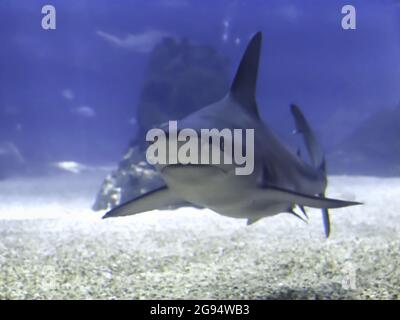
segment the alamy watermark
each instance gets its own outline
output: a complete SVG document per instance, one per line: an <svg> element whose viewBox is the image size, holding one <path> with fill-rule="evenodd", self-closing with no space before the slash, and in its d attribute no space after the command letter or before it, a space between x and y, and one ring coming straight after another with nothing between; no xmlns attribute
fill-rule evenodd
<svg viewBox="0 0 400 320"><path fill-rule="evenodd" d="M44 5L42 8L41 13L44 14L41 21L41 25L44 30L55 30L56 28L56 10L54 6L52 5Z"/></svg>
<svg viewBox="0 0 400 320"><path fill-rule="evenodd" d="M344 14L344 15L341 22L342 28L345 30L355 30L356 28L356 8L352 5L346 5L342 7L341 13Z"/></svg>
<svg viewBox="0 0 400 320"><path fill-rule="evenodd" d="M186 128L178 131L177 121L169 121L168 127L167 131L157 128L150 129L146 135L146 141L151 142L146 151L146 157L148 162L153 165L159 164L164 165L168 165L179 164L184 165L193 164L197 165L202 164L206 165L210 164L219 165L217 164L235 165L235 175L249 175L253 173L254 169L254 129L231 129L225 128L220 130L216 129L200 129L200 133L194 129Z"/></svg>
<svg viewBox="0 0 400 320"><path fill-rule="evenodd" d="M56 10L55 6L50 4L46 4L41 8L41 12L44 16L42 18L41 25L44 30L56 30ZM355 6L349 4L345 5L341 9L341 13L344 15L341 21L341 25L344 30L356 30L356 10ZM224 39L228 36L224 33ZM236 41L240 41L240 39L236 39Z"/></svg>

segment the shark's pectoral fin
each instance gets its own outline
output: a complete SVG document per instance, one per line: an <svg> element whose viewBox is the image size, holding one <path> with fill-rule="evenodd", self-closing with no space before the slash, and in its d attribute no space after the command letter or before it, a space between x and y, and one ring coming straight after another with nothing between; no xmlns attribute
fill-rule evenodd
<svg viewBox="0 0 400 320"><path fill-rule="evenodd" d="M174 192L171 191L166 185L157 189L153 190L134 199L114 208L108 212L103 216L103 219L106 218L132 215L148 211L159 209L164 209L167 207L172 205L183 204L183 200L176 197Z"/></svg>
<svg viewBox="0 0 400 320"><path fill-rule="evenodd" d="M264 190L268 191L268 197L272 198L275 202L280 203L288 203L294 205L304 206L316 208L338 208L362 204L358 202L339 200L316 196L308 195L289 190L284 189L276 187L269 187Z"/></svg>

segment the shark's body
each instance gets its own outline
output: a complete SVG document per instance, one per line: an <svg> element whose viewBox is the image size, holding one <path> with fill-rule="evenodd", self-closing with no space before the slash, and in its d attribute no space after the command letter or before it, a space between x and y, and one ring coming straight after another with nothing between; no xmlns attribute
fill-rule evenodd
<svg viewBox="0 0 400 320"><path fill-rule="evenodd" d="M203 128L230 129L254 129L254 171L249 175L236 175L235 164L195 164L185 165L181 164L161 165L156 166L165 182L165 186L141 196L108 212L104 218L135 214L151 210L164 208L171 205L176 206L192 205L208 208L222 215L237 218L246 218L250 224L262 218L284 212L294 213L293 209L297 204L304 213L304 206L322 208L326 236L330 231L329 218L327 209L354 205L359 203L325 198L324 195L327 184L323 154L316 141L315 136L298 107L292 105L292 112L295 118L297 131L303 134L313 164L307 163L291 152L281 143L259 117L255 94L261 43L261 33L257 33L249 43L229 92L223 99L203 108L178 122L178 129L190 128L199 132Z"/></svg>

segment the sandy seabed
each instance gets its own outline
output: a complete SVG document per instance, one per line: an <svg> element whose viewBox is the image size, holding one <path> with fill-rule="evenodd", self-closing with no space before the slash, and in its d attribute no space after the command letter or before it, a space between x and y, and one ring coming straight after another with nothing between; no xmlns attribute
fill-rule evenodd
<svg viewBox="0 0 400 320"><path fill-rule="evenodd" d="M186 208L173 211L155 211L131 217L104 220L100 219L104 212L96 213L90 209L103 177L94 172L77 175L57 175L39 178L11 179L0 181L0 299L256 299L400 299L400 178L387 178L336 176L330 178L329 196L365 202L363 206L332 210L332 235L327 241L324 237L320 211L308 209L310 220L308 225L288 214L267 218L247 227L244 221L219 216L211 211Z"/></svg>

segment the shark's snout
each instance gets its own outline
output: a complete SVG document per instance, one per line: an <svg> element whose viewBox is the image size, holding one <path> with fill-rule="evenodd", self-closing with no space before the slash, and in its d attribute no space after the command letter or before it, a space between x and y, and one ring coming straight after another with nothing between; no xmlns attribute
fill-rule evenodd
<svg viewBox="0 0 400 320"><path fill-rule="evenodd" d="M188 171L193 169L197 170L201 170L206 171L204 170L210 171L210 169L214 171L219 171L224 174L228 172L227 171L220 167L209 164L186 164L176 163L178 164L174 164L164 165L160 170L161 173L167 173L167 171L179 170L183 169Z"/></svg>
<svg viewBox="0 0 400 320"><path fill-rule="evenodd" d="M208 164L179 164L173 164L161 166L157 166L159 171L163 177L175 183L184 184L189 184L193 185L194 181L200 186L204 181L208 183L213 180L220 179L227 174L223 168L216 166Z"/></svg>

